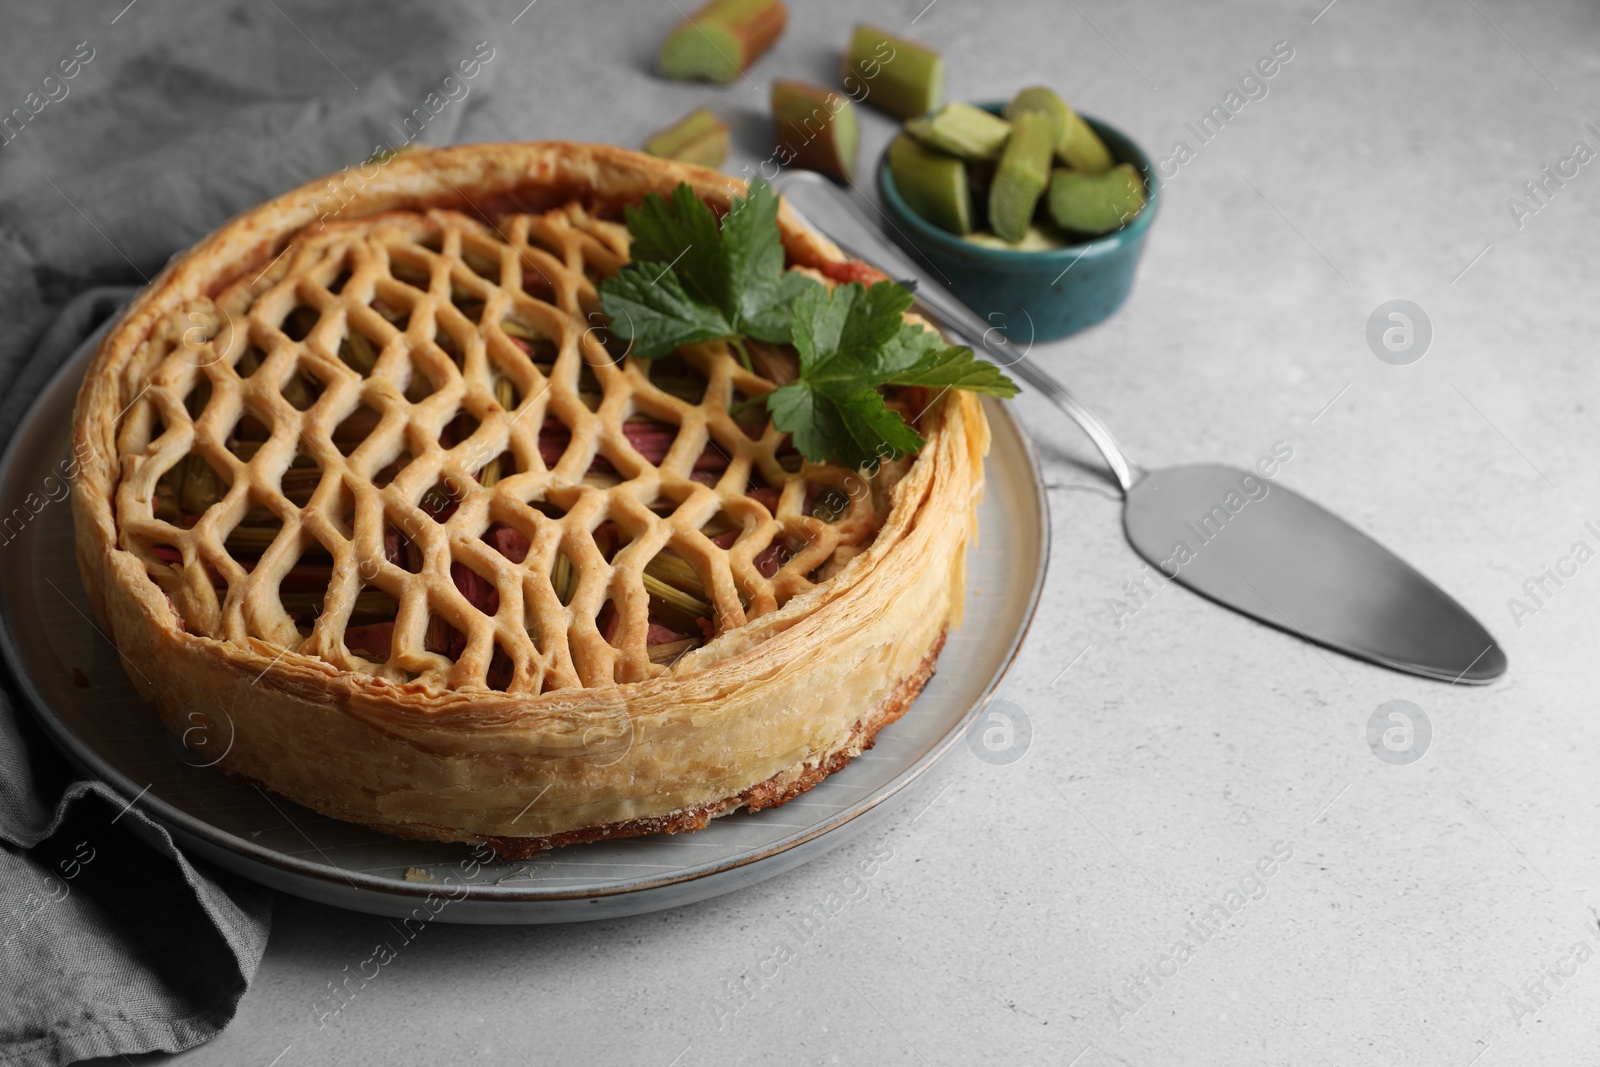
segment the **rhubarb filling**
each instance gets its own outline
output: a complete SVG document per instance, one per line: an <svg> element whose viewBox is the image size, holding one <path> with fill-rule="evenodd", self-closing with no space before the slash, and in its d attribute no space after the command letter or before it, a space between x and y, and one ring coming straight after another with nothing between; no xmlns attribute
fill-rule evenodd
<svg viewBox="0 0 1600 1067"><path fill-rule="evenodd" d="M541 691L580 683L587 673L627 680L624 667L575 648L570 666L546 662L551 626L598 635L621 665L633 641L657 670L827 579L869 544L887 512L889 490L910 464L905 457L859 473L807 462L772 424L760 398L798 374L793 346L748 341L746 369L722 343L686 347L662 360L637 361L612 337L563 335L573 317L550 302L592 306L594 282L620 269L626 234L575 206L498 227L519 235L515 250L469 219L441 212L404 214L383 238L388 267L377 277L353 255L330 253L324 266L297 257L296 298L274 321L252 306L291 282L270 273L257 286L237 282L225 295L251 324L225 360L168 373L186 389L179 413L147 400L127 430L152 457L187 417L194 445L153 480L150 534L130 540L190 631L224 636L231 606L266 563L278 577L271 592L292 630L273 629L271 610L247 612L231 631L310 648L322 624L337 630L352 667L409 681L463 659L475 624L455 606L431 600L419 649L397 636L403 590L390 575L443 574L473 612L526 636L522 653L499 631L479 679L490 688ZM375 513L355 506L361 482L381 493L382 557L361 565L361 584L335 621L324 619L338 575L332 537L355 544ZM664 521L715 496L709 517L645 550L649 532L619 493ZM470 485L444 473L419 494L413 464L466 456ZM886 400L915 426L926 400L917 389L899 389ZM430 553L470 537L505 563L491 566L460 547L430 567ZM223 553L201 551L197 525L214 512ZM583 271L575 282L550 251L582 249ZM287 464L276 427L302 420ZM519 582L520 619L502 611L508 580ZM436 412L445 388L461 395L453 414ZM538 619L543 594L569 615ZM637 601L618 583L621 572L637 576ZM417 301L426 292L438 299L419 315ZM690 426L682 412L712 412ZM211 600L189 586L198 576ZM631 486L654 484L653 499Z"/></svg>

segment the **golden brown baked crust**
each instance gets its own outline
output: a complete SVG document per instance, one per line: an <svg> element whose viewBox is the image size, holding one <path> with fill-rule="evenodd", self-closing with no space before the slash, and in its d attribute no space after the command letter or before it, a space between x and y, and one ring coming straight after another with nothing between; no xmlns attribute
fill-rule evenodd
<svg viewBox="0 0 1600 1067"><path fill-rule="evenodd" d="M778 467L772 428L752 444L724 410L740 382L726 352L703 353L711 400L696 407L655 397L638 368L601 366L581 258L551 269L545 311L489 283L479 322L464 328L441 262L400 330L315 279L316 256L350 254L348 286L358 289L386 272L362 266L411 226L446 233L440 255L510 227L505 272L536 258L516 227L576 200L575 236L550 238L558 251L587 239L605 260L605 214L681 180L721 208L743 186L718 173L597 145L473 145L410 154L345 175L339 201L318 181L235 219L167 268L105 340L78 396L73 444L90 458L73 488L77 554L88 594L120 651L144 667L134 683L180 733L191 711L226 715L234 740L222 767L328 815L419 838L494 842L512 851L629 832L692 828L729 809L778 804L835 770L915 697L948 626L959 622L966 544L974 536L988 426L970 393L944 395L919 419L927 445L867 515L854 506L770 576L755 568L755 555L802 520L803 485ZM715 636L669 665L650 661L641 575L654 552L668 546L694 559L717 610ZM660 463L643 462L618 435L619 420L653 403L648 415L698 430L733 450L727 473L711 488L687 475L695 454L676 445ZM569 386L534 396L540 372L528 370L511 405L498 405L490 370L516 362L494 325L506 314L535 315L560 350L548 374ZM189 525L155 516L160 476L194 449L234 487ZM264 585L286 574L302 541L330 554L328 597L308 635ZM616 522L638 551L571 561L580 578L567 603L553 589L550 562L602 522ZM344 643L364 583L401 604L388 657ZM246 510L270 505L286 529L246 568L222 550ZM217 425L250 409L275 430L249 460L224 455ZM790 264L816 268L842 257L784 211L779 219ZM299 446L310 447L322 475L309 499L289 501L275 484ZM589 451L548 467L539 457L538 428L550 410ZM377 364L359 376L336 363L337 333L376 332ZM383 409L377 429L347 456L329 435L361 403ZM727 487L751 471L786 481L776 516ZM425 562L413 573L386 552L384 521L408 520ZM448 564L464 562L498 590L498 610L455 594ZM488 552L482 537L494 521L524 528L530 546L524 562ZM255 377L288 379L305 366L326 390L304 410ZM700 533L708 507L743 522L738 541L720 555ZM181 403L202 373L231 408L192 419ZM462 488L449 517L418 509L418 498L444 473ZM602 378L603 399L588 419L574 404L580 358ZM399 363L439 372L435 397L405 398ZM292 341L281 326L295 302L322 301L312 333ZM454 657L427 645L431 609L465 639ZM453 373L427 339L430 321L457 333L460 359ZM524 469L496 485L479 485L482 457L506 454ZM595 453L609 456L625 489L583 484ZM403 442L419 454L381 490L372 479ZM437 437L457 408L478 422L465 444ZM232 368L257 341L265 361L247 383ZM563 516L540 519L527 505L560 497ZM596 624L609 597L619 622L610 638ZM664 493L677 507L665 516L644 505ZM803 481L828 485L826 469L806 465Z"/></svg>
<svg viewBox="0 0 1600 1067"><path fill-rule="evenodd" d="M913 674L902 680L852 726L851 731L836 749L790 768L732 797L665 815L599 825L544 837L509 837L493 836L485 839L498 855L510 859L526 859L539 852L564 845L659 833L675 834L703 829L712 819L743 809L753 812L779 806L810 790L828 776L844 768L854 757L873 747L878 731L904 716L932 674L945 639L942 634Z"/></svg>

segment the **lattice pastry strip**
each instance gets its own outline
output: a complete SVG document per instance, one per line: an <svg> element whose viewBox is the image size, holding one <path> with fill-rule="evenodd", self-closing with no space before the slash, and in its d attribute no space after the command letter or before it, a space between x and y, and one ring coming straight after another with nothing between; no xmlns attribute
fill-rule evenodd
<svg viewBox="0 0 1600 1067"><path fill-rule="evenodd" d="M884 516L886 472L870 492L851 471L801 462L782 434L740 405L793 375L793 352L755 344L758 366L747 370L723 343L695 345L654 364L619 357L599 315L598 283L627 261L627 230L575 203L541 214L507 215L492 226L454 211L400 212L331 225L295 242L264 272L190 304L151 334L124 381L138 397L119 430L124 472L116 500L122 547L139 555L189 632L318 658L338 668L444 688L481 686L523 693L642 680L670 670L677 657L814 589L872 540Z"/></svg>

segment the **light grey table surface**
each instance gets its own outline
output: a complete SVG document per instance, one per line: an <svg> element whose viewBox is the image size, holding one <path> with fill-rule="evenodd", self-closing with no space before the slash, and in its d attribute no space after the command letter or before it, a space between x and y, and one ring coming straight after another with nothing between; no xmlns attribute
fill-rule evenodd
<svg viewBox="0 0 1600 1067"><path fill-rule="evenodd" d="M386 934L383 920L282 898L255 987L222 1037L174 1059L198 1065L478 1063L717 1064L1313 1064L1455 1067L1597 1061L1600 736L1594 704L1600 563L1588 563L1517 620L1507 602L1600 524L1594 330L1600 166L1585 165L1519 226L1507 202L1583 143L1600 151L1600 13L1589 3L1519 5L1503 0L1146 3L796 0L788 33L745 79L723 88L662 82L649 69L654 45L679 16L672 3L488 3L499 80L469 115L462 139L582 138L630 145L695 106L708 103L736 125L732 171L767 154L766 86L777 75L830 82L850 23L869 19L945 50L950 99L1000 98L1042 81L1166 158L1180 138L1196 151L1167 184L1134 296L1107 325L1031 352L1105 416L1136 458L1157 464L1213 460L1248 465L1282 440L1294 450L1280 477L1395 547L1481 615L1509 650L1511 673L1488 689L1427 683L1325 653L1170 587L1118 626L1109 603L1141 569L1119 534L1119 506L1085 440L1049 408L1023 397L1051 482L1054 557L1042 611L1004 695L1031 719L1032 747L1018 763L991 767L960 748L875 834L781 878L702 905L622 921L553 928L430 927L343 1011L319 1028L312 1006ZM1434 328L1430 351L1409 367L1380 362L1365 339L1373 309L1397 297L1419 304ZM1431 746L1410 766L1381 761L1367 746L1368 721L1381 703L1411 700L1432 722ZM1294 56L1208 145L1186 130L1281 40ZM895 124L864 113L862 167L873 163ZM1249 880L1273 847L1291 857Z"/></svg>

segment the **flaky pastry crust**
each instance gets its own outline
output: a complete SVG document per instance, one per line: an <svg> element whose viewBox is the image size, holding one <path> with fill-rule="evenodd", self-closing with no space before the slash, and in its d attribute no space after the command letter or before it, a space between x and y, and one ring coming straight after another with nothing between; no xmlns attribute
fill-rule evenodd
<svg viewBox="0 0 1600 1067"><path fill-rule="evenodd" d="M655 395L631 359L612 368L595 334L593 276L620 206L685 181L720 211L744 186L720 173L602 146L555 143L475 145L411 153L300 188L231 221L172 264L136 299L100 347L79 394L73 428L76 453L88 457L73 488L77 559L93 606L121 653L141 666L132 681L180 735L196 712L222 724L230 748L221 768L325 814L412 838L491 843L507 854L600 837L697 828L719 813L782 803L840 767L911 703L961 606L966 548L974 536L989 432L977 399L965 392L936 398L917 422L928 443L863 518L805 527L806 485L847 486L847 472L779 463L775 431L743 439L725 411L745 381L727 351L691 354L718 397L696 406ZM654 625L641 580L652 554L667 548L695 562L717 617L705 640L669 664L650 659L646 633ZM641 412L726 445L727 470L714 487L689 475L699 447L643 461L620 426ZM405 322L364 319L371 284L382 302L393 272L387 251L410 226L440 233ZM218 471L223 496L197 518L159 517L159 477L193 450ZM502 316L532 317L559 351L542 371L519 369L513 403L496 405L493 375L519 358L496 327ZM328 553L329 592L311 624L290 614L275 591L303 545ZM535 230L564 211L588 233L544 240L551 253L590 241L593 255L549 263L538 307L506 276L542 259ZM351 621L367 588L400 604L390 648L353 646ZM230 529L251 507L274 511L284 531L245 565L229 557ZM782 210L779 220L789 264L814 271L842 261L839 251ZM217 424L254 411L272 432L248 457L224 454ZM466 245L507 240L497 281L475 282L459 261ZM337 334L370 331L377 364L357 375L336 363ZM279 483L291 457L313 452L315 490L292 500ZM487 552L484 537L499 523L524 530L525 562ZM807 527L814 533L774 574L758 568L759 551ZM334 432L363 403L383 417L348 453ZM285 401L281 380L303 367L324 390L305 407ZM551 465L540 456L539 425L568 425L573 446ZM786 480L775 510L743 502L743 479ZM493 602L466 598L451 563L467 564L498 591ZM712 512L743 526L731 548L715 549L700 528ZM622 531L622 550L586 559L587 537L603 521ZM413 569L397 563L384 523L403 526L423 561ZM312 305L317 325L293 342L281 324L295 303ZM176 405L203 375L214 401L192 420ZM581 411L578 366L585 361L600 380L596 409ZM435 480L452 485L451 514L417 509ZM447 306L459 286L479 286L478 323ZM432 368L434 395L402 398L406 377ZM457 409L474 416L464 443L439 436ZM578 575L565 600L550 575L559 553ZM483 457L504 455L514 475L483 485ZM584 477L593 456L608 457L617 477L608 485ZM381 487L373 475L404 448L411 464ZM252 343L265 361L248 382L233 369ZM454 330L455 371L428 339ZM317 256L347 255L339 283ZM459 639L447 652L431 640L437 624ZM556 519L528 507L560 500ZM677 508L663 515L647 506L665 496Z"/></svg>

